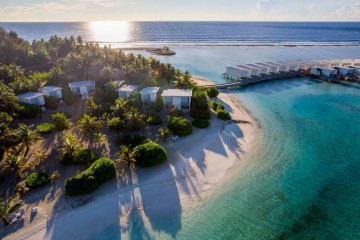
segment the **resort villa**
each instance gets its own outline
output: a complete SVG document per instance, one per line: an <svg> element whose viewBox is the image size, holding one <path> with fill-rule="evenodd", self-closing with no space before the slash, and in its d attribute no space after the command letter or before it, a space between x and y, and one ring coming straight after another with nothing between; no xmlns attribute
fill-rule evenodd
<svg viewBox="0 0 360 240"><path fill-rule="evenodd" d="M286 65L277 63L270 62L265 63L272 66L275 66L279 68L279 72L287 72L289 69L290 68Z"/></svg>
<svg viewBox="0 0 360 240"><path fill-rule="evenodd" d="M281 65L283 65L287 66L289 71L295 71L299 70L299 66L295 63L290 62L286 63L287 62L278 61L277 63Z"/></svg>
<svg viewBox="0 0 360 240"><path fill-rule="evenodd" d="M353 73L358 76L360 76L360 67L353 66L349 67L353 69Z"/></svg>
<svg viewBox="0 0 360 240"><path fill-rule="evenodd" d="M81 95L83 100L84 100L89 97L88 96L91 91L95 90L95 81L91 80L87 80L83 81L78 81L69 83L68 85L70 89L74 94Z"/></svg>
<svg viewBox="0 0 360 240"><path fill-rule="evenodd" d="M148 87L144 88L140 91L142 102L145 104L150 102L154 102L156 101L157 93L158 92L160 88L158 87Z"/></svg>
<svg viewBox="0 0 360 240"><path fill-rule="evenodd" d="M161 96L162 96L164 101L164 105L166 109L170 109L175 108L179 110L186 111L190 110L190 106L192 94L192 91L187 89L167 89L162 92Z"/></svg>
<svg viewBox="0 0 360 240"><path fill-rule="evenodd" d="M45 105L44 95L45 95L44 93L36 92L28 92L26 93L22 93L24 94L17 95L19 102L27 103L28 104L40 106L43 109L41 110L45 110L44 104Z"/></svg>
<svg viewBox="0 0 360 240"><path fill-rule="evenodd" d="M246 70L250 72L250 77L259 76L260 76L260 69L246 66L238 65L237 67L241 69Z"/></svg>
<svg viewBox="0 0 360 240"><path fill-rule="evenodd" d="M59 100L62 101L63 96L62 93L62 89L61 87L51 86L46 86L41 88L40 87L39 92L44 93L44 95L48 97L51 96L55 97Z"/></svg>
<svg viewBox="0 0 360 240"><path fill-rule="evenodd" d="M339 75L344 76L352 76L352 75L354 72L354 68L346 67L337 67L335 68L339 70L338 71Z"/></svg>
<svg viewBox="0 0 360 240"><path fill-rule="evenodd" d="M269 71L269 67L263 66L258 66L254 64L250 64L246 65L252 68L255 68L260 70L260 74L263 75L269 74L270 70Z"/></svg>
<svg viewBox="0 0 360 240"><path fill-rule="evenodd" d="M241 69L237 67L226 67L226 74L232 78L234 79L249 78L250 76L250 71L248 70Z"/></svg>
<svg viewBox="0 0 360 240"><path fill-rule="evenodd" d="M117 88L118 95L119 97L123 97L128 98L138 87L138 85L125 85L127 86L123 86L118 89Z"/></svg>
<svg viewBox="0 0 360 240"><path fill-rule="evenodd" d="M267 67L269 69L269 73L278 73L279 71L279 67L277 66L273 66L268 64L262 63L256 63L257 66L262 67Z"/></svg>
<svg viewBox="0 0 360 240"><path fill-rule="evenodd" d="M310 73L311 74L316 76L320 76L322 75L328 77L333 77L337 74L338 70L333 68L329 68L319 67L321 68L316 67L312 67Z"/></svg>

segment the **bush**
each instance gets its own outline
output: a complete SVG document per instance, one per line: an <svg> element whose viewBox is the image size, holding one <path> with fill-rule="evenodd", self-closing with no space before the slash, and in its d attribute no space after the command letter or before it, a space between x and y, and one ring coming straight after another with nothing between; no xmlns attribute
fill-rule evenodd
<svg viewBox="0 0 360 240"><path fill-rule="evenodd" d="M126 145L128 147L136 147L136 146L150 142L150 141L146 136L134 134L129 134L131 135L126 135L121 139L120 140L120 144L122 145Z"/></svg>
<svg viewBox="0 0 360 240"><path fill-rule="evenodd" d="M172 117L183 117L184 115L183 111L180 110L176 108L174 109L169 112L169 116Z"/></svg>
<svg viewBox="0 0 360 240"><path fill-rule="evenodd" d="M208 87L206 91L209 98L214 98L218 96L219 95L219 91L214 87Z"/></svg>
<svg viewBox="0 0 360 240"><path fill-rule="evenodd" d="M158 125L162 124L163 121L162 120L159 116L155 115L150 115L147 119L147 124L152 125Z"/></svg>
<svg viewBox="0 0 360 240"><path fill-rule="evenodd" d="M190 121L182 117L174 117L170 118L167 125L170 130L175 134L181 136L186 136L191 134L192 132L192 127Z"/></svg>
<svg viewBox="0 0 360 240"><path fill-rule="evenodd" d="M120 117L115 117L113 118L108 120L108 129L112 131L118 132L118 133L122 131L124 129L125 125L124 121L119 118Z"/></svg>
<svg viewBox="0 0 360 240"><path fill-rule="evenodd" d="M40 115L42 110L41 109L39 106L20 102L20 104L19 102L20 108L18 110L19 117L24 118L35 118Z"/></svg>
<svg viewBox="0 0 360 240"><path fill-rule="evenodd" d="M58 111L56 112L55 112L50 115L51 117L57 113L59 113L64 114L66 118L70 119L71 118L71 114L69 112L63 111Z"/></svg>
<svg viewBox="0 0 360 240"><path fill-rule="evenodd" d="M68 87L64 87L66 88L63 88L63 98L64 102L68 105L73 105L75 102L75 96Z"/></svg>
<svg viewBox="0 0 360 240"><path fill-rule="evenodd" d="M41 124L36 127L39 132L42 133L49 133L53 131L55 129L55 125L51 123L43 123Z"/></svg>
<svg viewBox="0 0 360 240"><path fill-rule="evenodd" d="M156 143L152 142L147 143L136 146L134 150L136 154L135 156L136 162L137 165L141 167L149 167L158 165L166 161L167 157L167 153L164 148L160 145Z"/></svg>
<svg viewBox="0 0 360 240"><path fill-rule="evenodd" d="M211 114L209 108L209 106L207 100L206 94L204 91L196 90L193 93L193 98L192 96L190 114L193 118L205 119L209 119L211 118Z"/></svg>
<svg viewBox="0 0 360 240"><path fill-rule="evenodd" d="M57 131L61 131L69 129L71 125L69 118L67 118L65 114L61 112L58 112L51 115L52 122L53 120L55 127L55 128Z"/></svg>
<svg viewBox="0 0 360 240"><path fill-rule="evenodd" d="M116 176L116 172L115 163L111 159L107 158L102 158L95 161L89 168L82 172L77 174L74 176L66 180L65 185L65 190L66 194L70 196L87 194L90 193L100 186L102 183L112 179Z"/></svg>
<svg viewBox="0 0 360 240"><path fill-rule="evenodd" d="M231 117L229 113L224 110L220 109L218 109L216 113L217 117L223 120L231 120Z"/></svg>
<svg viewBox="0 0 360 240"><path fill-rule="evenodd" d="M46 97L46 95L44 99L45 101L45 108L50 109L57 109L59 106L58 99L56 97L52 96Z"/></svg>
<svg viewBox="0 0 360 240"><path fill-rule="evenodd" d="M47 184L51 181L49 175L46 173L38 172L40 173L32 173L27 177L26 178L25 183L26 181L26 186L32 188L36 188Z"/></svg>
<svg viewBox="0 0 360 240"><path fill-rule="evenodd" d="M225 109L223 105L215 101L210 101L210 108L214 110L215 111L219 110L217 109L221 109L224 110Z"/></svg>
<svg viewBox="0 0 360 240"><path fill-rule="evenodd" d="M209 120L205 119L195 119L192 121L192 125L198 128L207 128L209 125Z"/></svg>
<svg viewBox="0 0 360 240"><path fill-rule="evenodd" d="M97 157L97 154L93 151L89 149L77 149L73 155L74 156L65 155L67 154L59 156L59 161L61 164L76 165L87 163L91 163L95 161Z"/></svg>

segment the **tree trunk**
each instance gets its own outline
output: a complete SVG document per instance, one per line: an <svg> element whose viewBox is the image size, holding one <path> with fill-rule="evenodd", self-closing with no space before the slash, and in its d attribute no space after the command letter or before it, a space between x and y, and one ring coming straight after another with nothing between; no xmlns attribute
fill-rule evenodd
<svg viewBox="0 0 360 240"><path fill-rule="evenodd" d="M2 218L1 216L1 220L4 222L5 226L8 226L10 223L6 217L7 216L3 216Z"/></svg>

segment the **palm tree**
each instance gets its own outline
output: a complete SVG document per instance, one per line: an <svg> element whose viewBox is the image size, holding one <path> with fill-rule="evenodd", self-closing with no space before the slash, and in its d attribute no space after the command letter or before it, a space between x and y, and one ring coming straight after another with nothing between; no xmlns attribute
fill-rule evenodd
<svg viewBox="0 0 360 240"><path fill-rule="evenodd" d="M8 217L9 214L16 212L19 207L20 206L24 203L23 202L18 196L19 195L15 195L11 197L6 201L5 201L2 199L0 199L0 216L5 225L9 225L10 223L10 222L7 217Z"/></svg>
<svg viewBox="0 0 360 240"><path fill-rule="evenodd" d="M99 145L104 142L106 141L106 135L105 135L102 133L95 133L94 136L94 143Z"/></svg>
<svg viewBox="0 0 360 240"><path fill-rule="evenodd" d="M25 158L31 146L40 140L44 139L43 138L39 136L39 134L35 131L31 130L28 126L24 124L20 124L18 129L17 130L17 134L20 141L21 141L22 147L25 147L25 151L24 156Z"/></svg>
<svg viewBox="0 0 360 240"><path fill-rule="evenodd" d="M4 84L0 83L0 111L3 112L11 113L12 112L19 108L18 100L13 91L13 90Z"/></svg>
<svg viewBox="0 0 360 240"><path fill-rule="evenodd" d="M160 138L162 138L164 142L165 142L167 138L168 138L171 133L171 132L167 127L163 127L159 129L158 132L157 136Z"/></svg>
<svg viewBox="0 0 360 240"><path fill-rule="evenodd" d="M93 117L86 114L85 113L82 118L78 120L78 127L82 133L83 135L88 136L97 131L101 128L101 122L97 117Z"/></svg>
<svg viewBox="0 0 360 240"><path fill-rule="evenodd" d="M38 150L39 151L35 152L34 156L36 161L33 164L34 167L37 167L35 166L42 164L48 157L48 153L47 155L46 151Z"/></svg>
<svg viewBox="0 0 360 240"><path fill-rule="evenodd" d="M6 155L5 159L4 159L2 164L5 170L6 171L15 172L17 181L20 180L23 175L22 176L22 171L27 168L26 164L25 157L21 155L19 150L15 148L16 149L13 149L8 153Z"/></svg>
<svg viewBox="0 0 360 240"><path fill-rule="evenodd" d="M66 133L68 134L65 134L62 140L62 147L59 149L62 155L62 156L66 156L72 158L77 150L81 147L79 143L78 142L77 138L74 134L70 133Z"/></svg>
<svg viewBox="0 0 360 240"><path fill-rule="evenodd" d="M120 151L115 155L119 158L115 161L118 163L122 165L126 165L129 169L133 169L135 165L136 161L135 157L136 155L136 151L124 145L121 145L120 147Z"/></svg>
<svg viewBox="0 0 360 240"><path fill-rule="evenodd" d="M119 98L115 100L115 104L110 108L113 113L117 116L119 117L123 117L123 115L127 108L128 102L128 101L122 98Z"/></svg>
<svg viewBox="0 0 360 240"><path fill-rule="evenodd" d="M144 115L141 114L137 108L132 106L128 111L124 114L127 121L128 128L132 130L138 130L142 128L145 124L143 118L144 120Z"/></svg>

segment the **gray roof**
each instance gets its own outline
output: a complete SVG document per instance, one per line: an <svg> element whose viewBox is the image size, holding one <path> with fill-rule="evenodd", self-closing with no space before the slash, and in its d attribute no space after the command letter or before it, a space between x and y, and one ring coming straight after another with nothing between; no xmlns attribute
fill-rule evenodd
<svg viewBox="0 0 360 240"><path fill-rule="evenodd" d="M93 80L85 80L83 81L70 82L69 84L69 87L77 87L84 86L95 85L95 81Z"/></svg>
<svg viewBox="0 0 360 240"><path fill-rule="evenodd" d="M192 95L192 91L188 89L167 89L162 92L161 96L166 97L191 97Z"/></svg>
<svg viewBox="0 0 360 240"><path fill-rule="evenodd" d="M47 86L40 88L39 91L44 92L49 92L61 90L63 89L61 87L53 86Z"/></svg>
<svg viewBox="0 0 360 240"><path fill-rule="evenodd" d="M147 88L143 88L140 92L142 94L152 94L157 93L160 88L158 87L145 87Z"/></svg>
<svg viewBox="0 0 360 240"><path fill-rule="evenodd" d="M21 94L17 95L18 98L26 99L30 99L37 98L41 96L44 96L44 93L36 92L28 92Z"/></svg>
<svg viewBox="0 0 360 240"><path fill-rule="evenodd" d="M127 92L131 92L137 89L138 87L138 85L126 85L118 89L116 90L118 91Z"/></svg>

